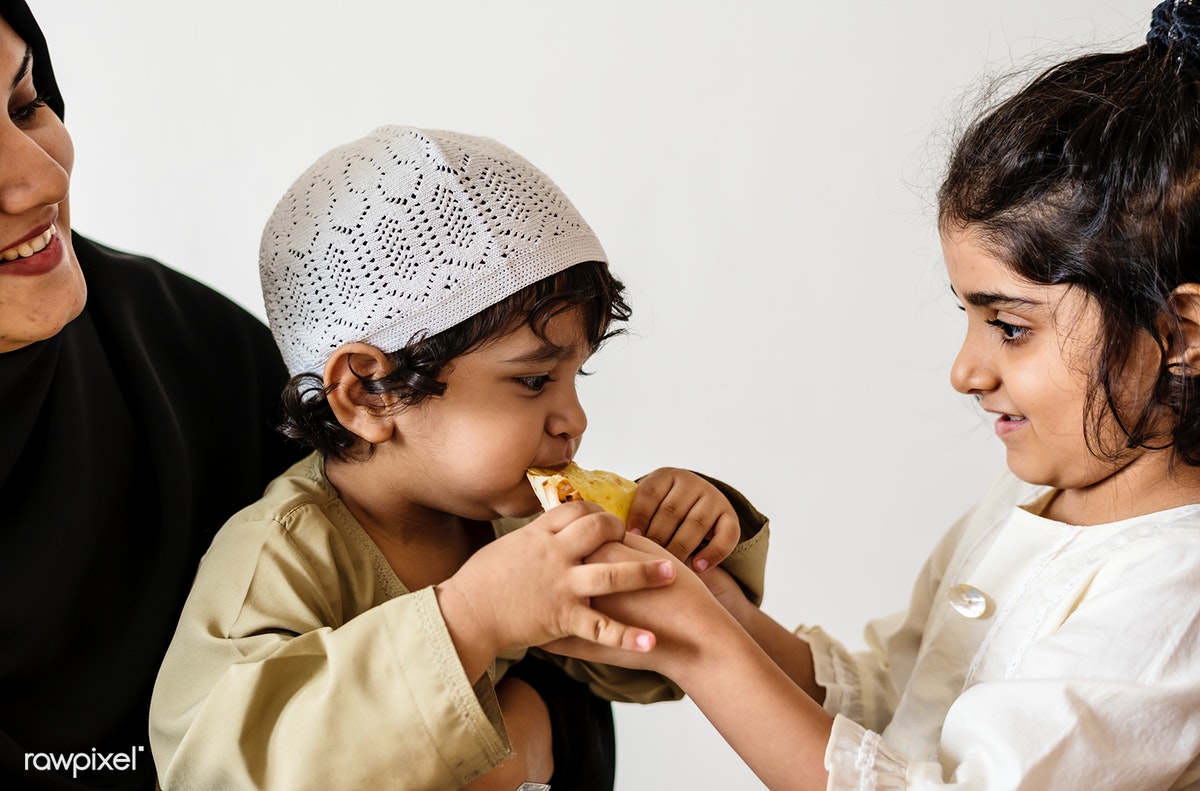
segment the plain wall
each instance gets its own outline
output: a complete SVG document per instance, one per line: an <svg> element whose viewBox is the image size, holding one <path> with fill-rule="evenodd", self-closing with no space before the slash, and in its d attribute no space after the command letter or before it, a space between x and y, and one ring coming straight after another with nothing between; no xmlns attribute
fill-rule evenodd
<svg viewBox="0 0 1200 791"><path fill-rule="evenodd" d="M578 461L635 477L664 464L701 470L736 484L773 520L765 609L787 626L816 622L857 648L864 621L904 607L912 581L936 539L1003 467L1003 451L983 416L947 385L962 326L942 268L931 206L948 138L965 117L964 92L982 76L1055 59L1065 52L1140 43L1155 0L831 1L408 2L401 0L210 0L204 3L151 0L30 0L49 41L76 147L71 216L77 230L114 246L151 255L218 288L261 316L256 259L261 226L284 189L322 152L390 122L490 135L525 155L557 181L593 226L629 290L635 312L628 337L614 341L595 358L581 391L592 422ZM761 789L762 785L687 701L646 707L618 705L618 789Z"/></svg>

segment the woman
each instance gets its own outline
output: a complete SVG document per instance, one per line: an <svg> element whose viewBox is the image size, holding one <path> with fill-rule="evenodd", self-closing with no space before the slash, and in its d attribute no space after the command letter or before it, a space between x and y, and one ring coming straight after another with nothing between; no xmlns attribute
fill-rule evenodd
<svg viewBox="0 0 1200 791"><path fill-rule="evenodd" d="M0 777L22 789L153 788L156 779L147 744L148 703L152 684L201 555L218 527L239 508L259 497L265 484L302 454L273 430L279 394L287 376L269 333L261 323L220 295L148 259L120 253L71 232L68 193L73 153L44 37L24 1L0 0L0 85L7 86L8 119L0 122L0 587ZM613 738L610 708L547 664L529 664L516 673L546 700L554 736L557 782L575 789L612 788Z"/></svg>
<svg viewBox="0 0 1200 791"><path fill-rule="evenodd" d="M224 518L259 495L266 481L296 455L273 431L271 410L286 376L269 334L259 322L225 298L153 261L112 251L71 232L68 193L73 151L44 40L25 3L5 1L0 7L0 83L8 87L8 118L0 124L0 524L0 634L0 775L22 787L73 788L115 783L122 787L151 788L155 782L145 734L150 687L199 557Z"/></svg>

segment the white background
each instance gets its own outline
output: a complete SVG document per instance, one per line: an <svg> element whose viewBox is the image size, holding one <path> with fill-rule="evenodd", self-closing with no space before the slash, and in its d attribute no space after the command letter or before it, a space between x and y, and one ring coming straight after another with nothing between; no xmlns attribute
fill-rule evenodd
<svg viewBox="0 0 1200 791"><path fill-rule="evenodd" d="M786 625L817 622L856 647L865 620L904 607L912 580L937 537L1003 467L1003 452L985 419L946 383L962 325L942 271L932 204L948 137L968 114L979 79L1082 50L1140 43L1155 0L911 0L738 0L543 2L328 0L30 0L50 43L77 152L71 215L76 229L110 245L152 255L218 288L261 316L255 257L262 223L290 182L322 152L388 122L490 135L522 153L557 181L597 231L636 309L630 334L601 351L581 389L592 421L579 461L637 476L661 464L697 468L736 484L774 521L765 609ZM686 703L618 707L618 789L753 789L762 787L692 706Z"/></svg>

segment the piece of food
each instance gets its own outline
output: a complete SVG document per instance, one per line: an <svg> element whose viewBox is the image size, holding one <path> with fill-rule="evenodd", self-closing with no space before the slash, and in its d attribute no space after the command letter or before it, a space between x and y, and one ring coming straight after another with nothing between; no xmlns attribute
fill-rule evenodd
<svg viewBox="0 0 1200 791"><path fill-rule="evenodd" d="M572 462L561 469L531 468L527 470L527 476L544 509L548 510L563 503L581 499L598 504L625 522L628 518L637 484L615 473L597 470L586 470Z"/></svg>

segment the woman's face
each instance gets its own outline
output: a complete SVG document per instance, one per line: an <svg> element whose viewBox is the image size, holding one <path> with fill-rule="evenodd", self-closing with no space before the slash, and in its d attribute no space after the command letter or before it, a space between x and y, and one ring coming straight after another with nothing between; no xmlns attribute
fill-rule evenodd
<svg viewBox="0 0 1200 791"><path fill-rule="evenodd" d="M68 190L74 150L69 136L59 117L42 103L34 87L33 73L37 68L25 43L4 20L0 20L0 93L4 93L7 112L0 120L0 354L52 337L81 312L86 298L86 285L70 241Z"/></svg>

